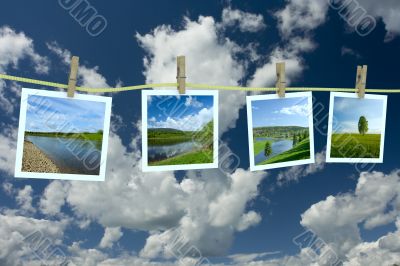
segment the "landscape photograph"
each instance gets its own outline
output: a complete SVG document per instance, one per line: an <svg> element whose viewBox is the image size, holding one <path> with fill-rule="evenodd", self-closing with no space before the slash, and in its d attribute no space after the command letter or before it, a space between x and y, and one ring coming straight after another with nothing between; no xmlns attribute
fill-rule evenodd
<svg viewBox="0 0 400 266"><path fill-rule="evenodd" d="M105 137L106 102L102 102L77 99L72 99L31 94L27 94L24 108L26 111L23 118L20 123L26 122L20 128L24 131L20 134L23 139L21 153L22 156L20 170L21 172L36 173L43 173L99 176L101 167L102 149L108 150L103 141ZM108 128L106 136L108 139Z"/></svg>
<svg viewBox="0 0 400 266"><path fill-rule="evenodd" d="M216 155L215 152L216 144L214 143L215 133L215 123L218 118L214 109L215 100L213 95L180 95L176 96L166 95L148 95L146 100L147 102L147 123L146 132L147 143L145 151L147 156L147 166L151 167L160 166L175 166L172 168L179 169L180 164L186 166L203 164L208 165L214 163Z"/></svg>
<svg viewBox="0 0 400 266"><path fill-rule="evenodd" d="M328 145L329 156L328 161L335 158L368 159L380 159L383 155L384 136L386 116L386 96L370 95L366 95L366 99L359 99L353 95L350 97L346 94L339 94L337 93L332 96L331 102L332 108L330 116L329 128Z"/></svg>
<svg viewBox="0 0 400 266"><path fill-rule="evenodd" d="M310 106L311 100L307 93L302 93L293 95L289 94L284 98L271 98L265 95L259 96L248 96L249 133L249 144L251 160L251 167L258 170L278 167L282 167L313 162L313 157L312 115Z"/></svg>

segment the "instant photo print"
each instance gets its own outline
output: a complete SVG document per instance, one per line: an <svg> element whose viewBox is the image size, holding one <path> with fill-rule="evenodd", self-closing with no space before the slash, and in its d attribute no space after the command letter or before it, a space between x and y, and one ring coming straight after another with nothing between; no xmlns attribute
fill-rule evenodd
<svg viewBox="0 0 400 266"><path fill-rule="evenodd" d="M181 94L176 90L146 90L142 92L142 145L143 171L156 171L179 170L197 169L218 168L218 92L209 90L195 91L197 90L186 90L185 94Z"/></svg>
<svg viewBox="0 0 400 266"><path fill-rule="evenodd" d="M70 180L104 181L105 174L112 99L109 97L75 94L73 98L67 97L67 93L42 90L23 89L22 92L15 171L15 177L28 178L59 179Z"/></svg>

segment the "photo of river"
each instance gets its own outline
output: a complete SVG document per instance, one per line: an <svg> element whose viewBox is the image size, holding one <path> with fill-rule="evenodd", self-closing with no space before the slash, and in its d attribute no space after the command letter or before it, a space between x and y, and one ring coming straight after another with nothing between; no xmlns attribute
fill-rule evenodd
<svg viewBox="0 0 400 266"><path fill-rule="evenodd" d="M27 136L26 140L32 143L44 153L46 154L49 159L53 161L60 170L61 173L74 174L99 175L101 152L101 141L97 140L90 140L71 138L63 138L39 136Z"/></svg>
<svg viewBox="0 0 400 266"><path fill-rule="evenodd" d="M196 92L195 94L177 95L175 91L163 91L162 93L154 91L145 91L142 95L142 102L144 127L143 134L143 167L144 171L196 169L210 167L217 167L216 159L217 151L214 136L218 135L216 120L218 120L215 103L219 102L215 98L217 94L214 92ZM177 111L178 106L183 110Z"/></svg>
<svg viewBox="0 0 400 266"><path fill-rule="evenodd" d="M260 137L255 139L255 141L269 141L273 144L271 145L272 149L272 153L268 156L265 156L264 150L263 150L259 153L255 155L255 159L254 160L255 164L257 164L275 156L289 150L293 147L293 140L287 139L268 138L266 137Z"/></svg>
<svg viewBox="0 0 400 266"><path fill-rule="evenodd" d="M19 128L15 176L27 178L40 178L72 180L105 181L105 169L112 101L109 97L86 95L79 95L69 99L65 93L44 91L29 89L23 89L22 96L26 100L21 103L21 117Z"/></svg>

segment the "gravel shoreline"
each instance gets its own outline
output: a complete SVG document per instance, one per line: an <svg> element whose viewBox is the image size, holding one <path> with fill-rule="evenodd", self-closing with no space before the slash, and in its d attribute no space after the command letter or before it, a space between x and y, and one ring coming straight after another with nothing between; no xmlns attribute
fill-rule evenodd
<svg viewBox="0 0 400 266"><path fill-rule="evenodd" d="M61 173L60 168L56 166L56 165L52 160L48 158L48 156L39 149L32 143L24 139L23 155L22 162L22 172L28 172L51 173Z"/></svg>

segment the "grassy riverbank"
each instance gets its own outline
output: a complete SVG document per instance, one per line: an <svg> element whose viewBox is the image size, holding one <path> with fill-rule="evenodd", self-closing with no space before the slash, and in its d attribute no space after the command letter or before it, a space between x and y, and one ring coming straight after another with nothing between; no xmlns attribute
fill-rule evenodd
<svg viewBox="0 0 400 266"><path fill-rule="evenodd" d="M160 161L150 162L149 163L150 166L174 165L194 164L198 164L211 163L213 162L213 151L210 149L205 149L198 151L194 151L176 156L163 160Z"/></svg>
<svg viewBox="0 0 400 266"><path fill-rule="evenodd" d="M24 136L36 136L49 137L68 138L72 138L86 140L90 140L101 141L103 138L103 131L99 131L95 133L84 132L78 133L74 133L54 132L32 132L26 131Z"/></svg>
<svg viewBox="0 0 400 266"><path fill-rule="evenodd" d="M307 138L298 143L296 146L289 150L275 156L259 163L256 165L262 165L274 163L286 162L299 160L310 159L310 142L309 138Z"/></svg>
<svg viewBox="0 0 400 266"><path fill-rule="evenodd" d="M154 128L148 129L148 146L167 146L192 141L197 143L200 147L194 147L191 151L158 161L150 161L147 163L151 166L168 165L194 164L213 163L213 121L210 121L197 131L183 131L175 129L165 128Z"/></svg>

